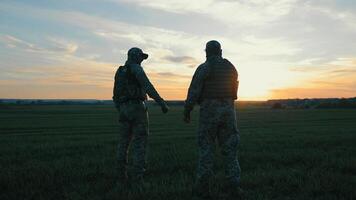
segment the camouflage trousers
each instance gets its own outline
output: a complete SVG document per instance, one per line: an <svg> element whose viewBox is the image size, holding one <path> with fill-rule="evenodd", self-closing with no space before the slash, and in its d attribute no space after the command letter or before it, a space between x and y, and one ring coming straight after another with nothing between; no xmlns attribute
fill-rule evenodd
<svg viewBox="0 0 356 200"><path fill-rule="evenodd" d="M127 176L127 172L128 154L129 147L131 144L132 158L132 166L129 175L135 178L142 178L145 170L146 155L146 148L148 133L149 132L148 125L148 119L147 108L144 103L139 101L135 102L129 102L131 101L120 104L119 125L119 137L118 152L119 170L120 176Z"/></svg>
<svg viewBox="0 0 356 200"><path fill-rule="evenodd" d="M200 106L200 113L198 133L198 143L199 155L197 175L197 183L203 183L209 180L214 173L213 170L214 160L213 156L215 151L215 143L217 139L220 148L225 174L228 181L232 181L235 185L240 183L240 168L237 156L237 149L240 138L238 128L237 130L236 112L234 106L234 101L230 99L226 100L209 99L203 101Z"/></svg>

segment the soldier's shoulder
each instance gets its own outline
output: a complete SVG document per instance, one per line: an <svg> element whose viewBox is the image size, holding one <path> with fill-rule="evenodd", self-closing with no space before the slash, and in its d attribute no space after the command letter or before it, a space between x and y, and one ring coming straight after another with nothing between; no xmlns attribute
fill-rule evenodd
<svg viewBox="0 0 356 200"><path fill-rule="evenodd" d="M119 74L121 72L126 72L127 68L125 65L121 65L123 66L119 66L116 71L116 74Z"/></svg>
<svg viewBox="0 0 356 200"><path fill-rule="evenodd" d="M234 64L229 61L228 59L224 58L224 62L228 65L233 67L233 69L237 71L237 70Z"/></svg>
<svg viewBox="0 0 356 200"><path fill-rule="evenodd" d="M223 57L224 62L230 65L234 66L228 59L224 58Z"/></svg>
<svg viewBox="0 0 356 200"><path fill-rule="evenodd" d="M203 62L205 63L200 64L196 70L195 72L195 76L200 77L206 77L207 75L208 73L209 75L209 67L207 63L208 62Z"/></svg>
<svg viewBox="0 0 356 200"><path fill-rule="evenodd" d="M123 71L123 66L119 66L116 70L115 77L117 77L120 72Z"/></svg>
<svg viewBox="0 0 356 200"><path fill-rule="evenodd" d="M117 72L121 71L126 67L122 66L119 66L116 71Z"/></svg>
<svg viewBox="0 0 356 200"><path fill-rule="evenodd" d="M205 63L201 63L197 68L197 70L201 70L199 71L204 70L208 67L208 66L207 62L203 62Z"/></svg>

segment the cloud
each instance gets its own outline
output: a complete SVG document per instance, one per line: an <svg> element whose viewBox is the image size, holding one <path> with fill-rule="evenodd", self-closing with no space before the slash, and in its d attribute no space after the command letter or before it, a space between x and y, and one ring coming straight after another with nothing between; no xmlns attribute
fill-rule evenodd
<svg viewBox="0 0 356 200"><path fill-rule="evenodd" d="M147 74L149 78L163 98L172 100L185 99L186 97L187 91L190 81L192 77L189 75L184 75L172 72L151 72Z"/></svg>
<svg viewBox="0 0 356 200"><path fill-rule="evenodd" d="M146 41L141 35L127 32L128 33L122 32L113 32L102 30L97 30L93 33L99 36L107 39L116 41L125 40L129 40L135 43L140 44L145 44L146 42Z"/></svg>
<svg viewBox="0 0 356 200"><path fill-rule="evenodd" d="M28 42L11 35L0 35L0 41L4 43L7 47L12 48L16 48L25 51L31 52L50 53L58 53L71 54L75 53L78 48L78 44L68 42L62 39L50 38L46 41L48 41L48 45L46 46L42 46Z"/></svg>
<svg viewBox="0 0 356 200"><path fill-rule="evenodd" d="M306 3L306 7L312 11L321 13L327 16L331 19L338 21L344 24L349 28L355 30L356 30L356 17L355 12L353 12L349 10L337 8L337 6L333 5L329 5L331 4L327 2L326 4L320 4L320 2L311 2L313 1Z"/></svg>
<svg viewBox="0 0 356 200"><path fill-rule="evenodd" d="M305 76L304 80L301 80L299 86L294 86L283 88L275 88L270 91L270 98L299 98L301 97L314 98L341 97L354 97L356 94L356 58L338 58L336 60L324 63L319 66L298 67L301 70L296 71L293 69L295 73L298 73Z"/></svg>
<svg viewBox="0 0 356 200"><path fill-rule="evenodd" d="M49 87L53 87L67 85L78 86L80 85L93 86L101 88L112 88L114 73L115 75L115 68L107 67L114 64L106 63L100 63L93 61L81 59L73 56L67 56L66 60L53 66L47 66L43 65L39 66L33 66L30 68L19 68L11 69L6 72L8 77L16 77L18 83L20 83L23 85L34 85L39 84L46 85Z"/></svg>
<svg viewBox="0 0 356 200"><path fill-rule="evenodd" d="M184 55L188 48L192 58L193 57L197 57L204 52L201 51L202 46L212 37L208 36L200 36L182 31L169 30L164 28L132 24L121 21L101 17L80 12L68 11L61 11L35 8L29 7L28 12L39 18L47 16L47 19L56 23L61 23L77 27L88 33L92 33L94 37L95 42L100 42L101 45L106 44L106 49L101 46L99 48L109 50L110 54L115 53L110 50L120 48L120 54L126 54L127 49L133 46L137 46L149 52L151 56L149 62L159 64L160 58L174 54L179 55ZM76 50L78 46L67 46L61 43L63 48ZM91 54L103 54L103 52L95 52Z"/></svg>
<svg viewBox="0 0 356 200"><path fill-rule="evenodd" d="M332 73L330 74L344 73L355 72L356 68L356 58L336 58L335 60L325 61L327 62L322 62L321 63L322 59L310 59L307 61L301 61L300 63L305 64L296 66L290 68L290 71L303 73ZM316 63L312 62L314 61L319 61Z"/></svg>
<svg viewBox="0 0 356 200"><path fill-rule="evenodd" d="M288 93L276 92L282 90L301 95L304 88L307 95L312 94L315 88L326 92L328 87L334 92L347 90L356 85L350 80L355 80L355 60L348 59L355 57L356 47L354 40L356 18L351 8L346 10L337 6L337 1L271 0L241 0L237 1L227 0L178 0L166 1L162 0L111 0L102 1L96 0L85 8L79 7L70 7L65 3L58 5L35 6L29 3L6 2L1 4L0 12L20 19L15 31L9 25L12 21L3 18L4 23L1 27L7 35L0 35L0 41L6 45L0 47L0 60L5 61L0 67L2 71L0 78L12 79L51 85L91 85L109 88L112 84L113 62L124 62L127 50L133 46L138 46L151 55L143 64L147 73L155 84L167 94L174 95L175 87L183 94L195 69L189 67L194 67L205 59L204 46L207 41L214 39L221 41L224 56L236 65L240 75L240 91L242 96L249 98L261 97L263 100L270 93L283 95ZM39 30L20 25L22 21L30 20L44 27ZM109 5L115 7L115 13L100 9ZM184 22L192 16L200 19L187 22L190 26L184 26ZM40 66L47 66L45 74L40 72ZM202 19L208 28L200 30ZM98 3L104 5L97 8L88 8ZM111 91L107 90L106 98L110 98ZM180 22L178 29L175 19ZM196 27L196 31L191 31L192 26ZM117 1L116 5L107 1ZM134 14L137 19L131 20ZM19 69L16 73L10 70ZM138 13L145 10L150 12ZM164 20L157 20L158 16ZM57 67L62 69L57 72Z"/></svg>
<svg viewBox="0 0 356 200"><path fill-rule="evenodd" d="M333 74L342 74L340 75L354 73L356 74L356 69L354 68L352 69L337 69L330 72Z"/></svg>
<svg viewBox="0 0 356 200"><path fill-rule="evenodd" d="M198 62L194 57L188 56L166 56L163 58L171 62L178 63L186 64L188 67L193 68L197 66Z"/></svg>
<svg viewBox="0 0 356 200"><path fill-rule="evenodd" d="M177 13L196 13L205 15L219 20L224 23L232 25L231 23L237 23L251 26L252 25L259 25L277 20L282 16L288 14L298 0L264 0L242 1L232 1L210 0L199 0L195 1L187 0L172 0L168 1L162 0L152 0L148 1L144 0L121 0L118 2L124 2L138 5L139 6L147 7Z"/></svg>
<svg viewBox="0 0 356 200"><path fill-rule="evenodd" d="M276 89L271 91L271 94L270 98L273 99L278 99L282 98L286 99L291 98L334 98L345 97L343 98L355 97L356 91L355 89L345 89L325 88L287 88L283 89Z"/></svg>
<svg viewBox="0 0 356 200"><path fill-rule="evenodd" d="M22 49L26 51L30 51L35 52L43 51L45 49L36 46L36 45L33 44L22 40L13 36L9 35L0 35L0 41L1 41L8 46L6 47L13 48L18 48Z"/></svg>
<svg viewBox="0 0 356 200"><path fill-rule="evenodd" d="M78 46L76 43L70 42L64 39L54 38L55 37L50 37L48 40L50 41L50 45L47 49L50 51L55 52L60 52L70 54L72 54L76 52L78 48Z"/></svg>
<svg viewBox="0 0 356 200"><path fill-rule="evenodd" d="M159 77L173 78L177 79L175 78L186 79L190 79L191 77L187 75L183 75L175 73L167 72L160 72L155 74Z"/></svg>
<svg viewBox="0 0 356 200"><path fill-rule="evenodd" d="M95 22L101 24L94 28L93 33L98 36L110 41L119 42L127 42L133 45L141 45L145 48L174 49L182 51L194 47L198 42L203 44L207 39L202 38L189 34L183 32L175 31L152 27L144 26L139 26L98 18L93 18L88 15L89 21ZM173 42L174 41L179 41L179 43ZM83 23L87 22L83 19Z"/></svg>

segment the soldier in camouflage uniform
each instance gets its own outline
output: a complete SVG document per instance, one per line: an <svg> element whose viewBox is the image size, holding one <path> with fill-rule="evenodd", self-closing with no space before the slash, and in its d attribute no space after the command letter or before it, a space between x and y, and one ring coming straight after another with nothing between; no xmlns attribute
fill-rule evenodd
<svg viewBox="0 0 356 200"><path fill-rule="evenodd" d="M234 66L226 59L222 58L222 51L219 43L213 40L206 43L206 61L197 68L194 75L188 91L188 95L185 102L184 121L190 123L190 113L196 104L200 104L200 112L198 134L198 143L199 155L197 175L195 190L196 194L202 196L209 196L209 183L213 173L213 157L215 146L215 140L217 139L220 148L224 163L228 192L240 192L240 168L237 156L237 147L240 139L237 127L236 115L233 101L237 99L238 79L238 74Z"/></svg>
<svg viewBox="0 0 356 200"><path fill-rule="evenodd" d="M147 77L141 65L142 60L149 58L147 54L143 53L141 49L135 47L128 50L128 58L124 66L120 66L115 75L115 80L113 92L113 100L117 109L119 112L119 136L118 155L119 181L126 182L127 178L128 178L127 173L128 149L130 144L132 145L132 152L133 156L132 161L132 171L128 176L135 182L141 182L143 179L143 175L145 170L146 148L148 133L149 133L148 122L147 108L144 101L147 100L147 95L155 100L161 107L163 113L168 112L168 106L158 93Z"/></svg>

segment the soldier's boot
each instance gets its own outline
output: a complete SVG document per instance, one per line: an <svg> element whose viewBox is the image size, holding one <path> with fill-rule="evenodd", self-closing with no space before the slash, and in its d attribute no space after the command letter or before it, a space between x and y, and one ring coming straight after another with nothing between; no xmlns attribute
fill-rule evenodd
<svg viewBox="0 0 356 200"><path fill-rule="evenodd" d="M145 160L143 159L139 159L141 160L134 160L133 166L131 168L129 172L129 177L130 185L131 189L137 193L141 193L141 192L145 191L148 186L148 185L144 180L144 175L146 171L145 166Z"/></svg>
<svg viewBox="0 0 356 200"><path fill-rule="evenodd" d="M127 191L128 185L127 165L126 163L127 162L119 162L118 165L118 169L117 186L116 185L118 192L123 193Z"/></svg>
<svg viewBox="0 0 356 200"><path fill-rule="evenodd" d="M225 189L227 194L229 198L234 199L244 199L244 193L241 187L240 188L240 184L237 180L232 178L228 178L225 183Z"/></svg>
<svg viewBox="0 0 356 200"><path fill-rule="evenodd" d="M211 197L210 191L210 187L209 180L204 179L200 179L199 181L198 179L193 187L192 191L192 195L194 199L210 199Z"/></svg>
<svg viewBox="0 0 356 200"><path fill-rule="evenodd" d="M137 193L142 193L146 190L148 186L146 182L144 180L143 175L134 175L129 178L130 183L130 187L132 191L132 192Z"/></svg>

